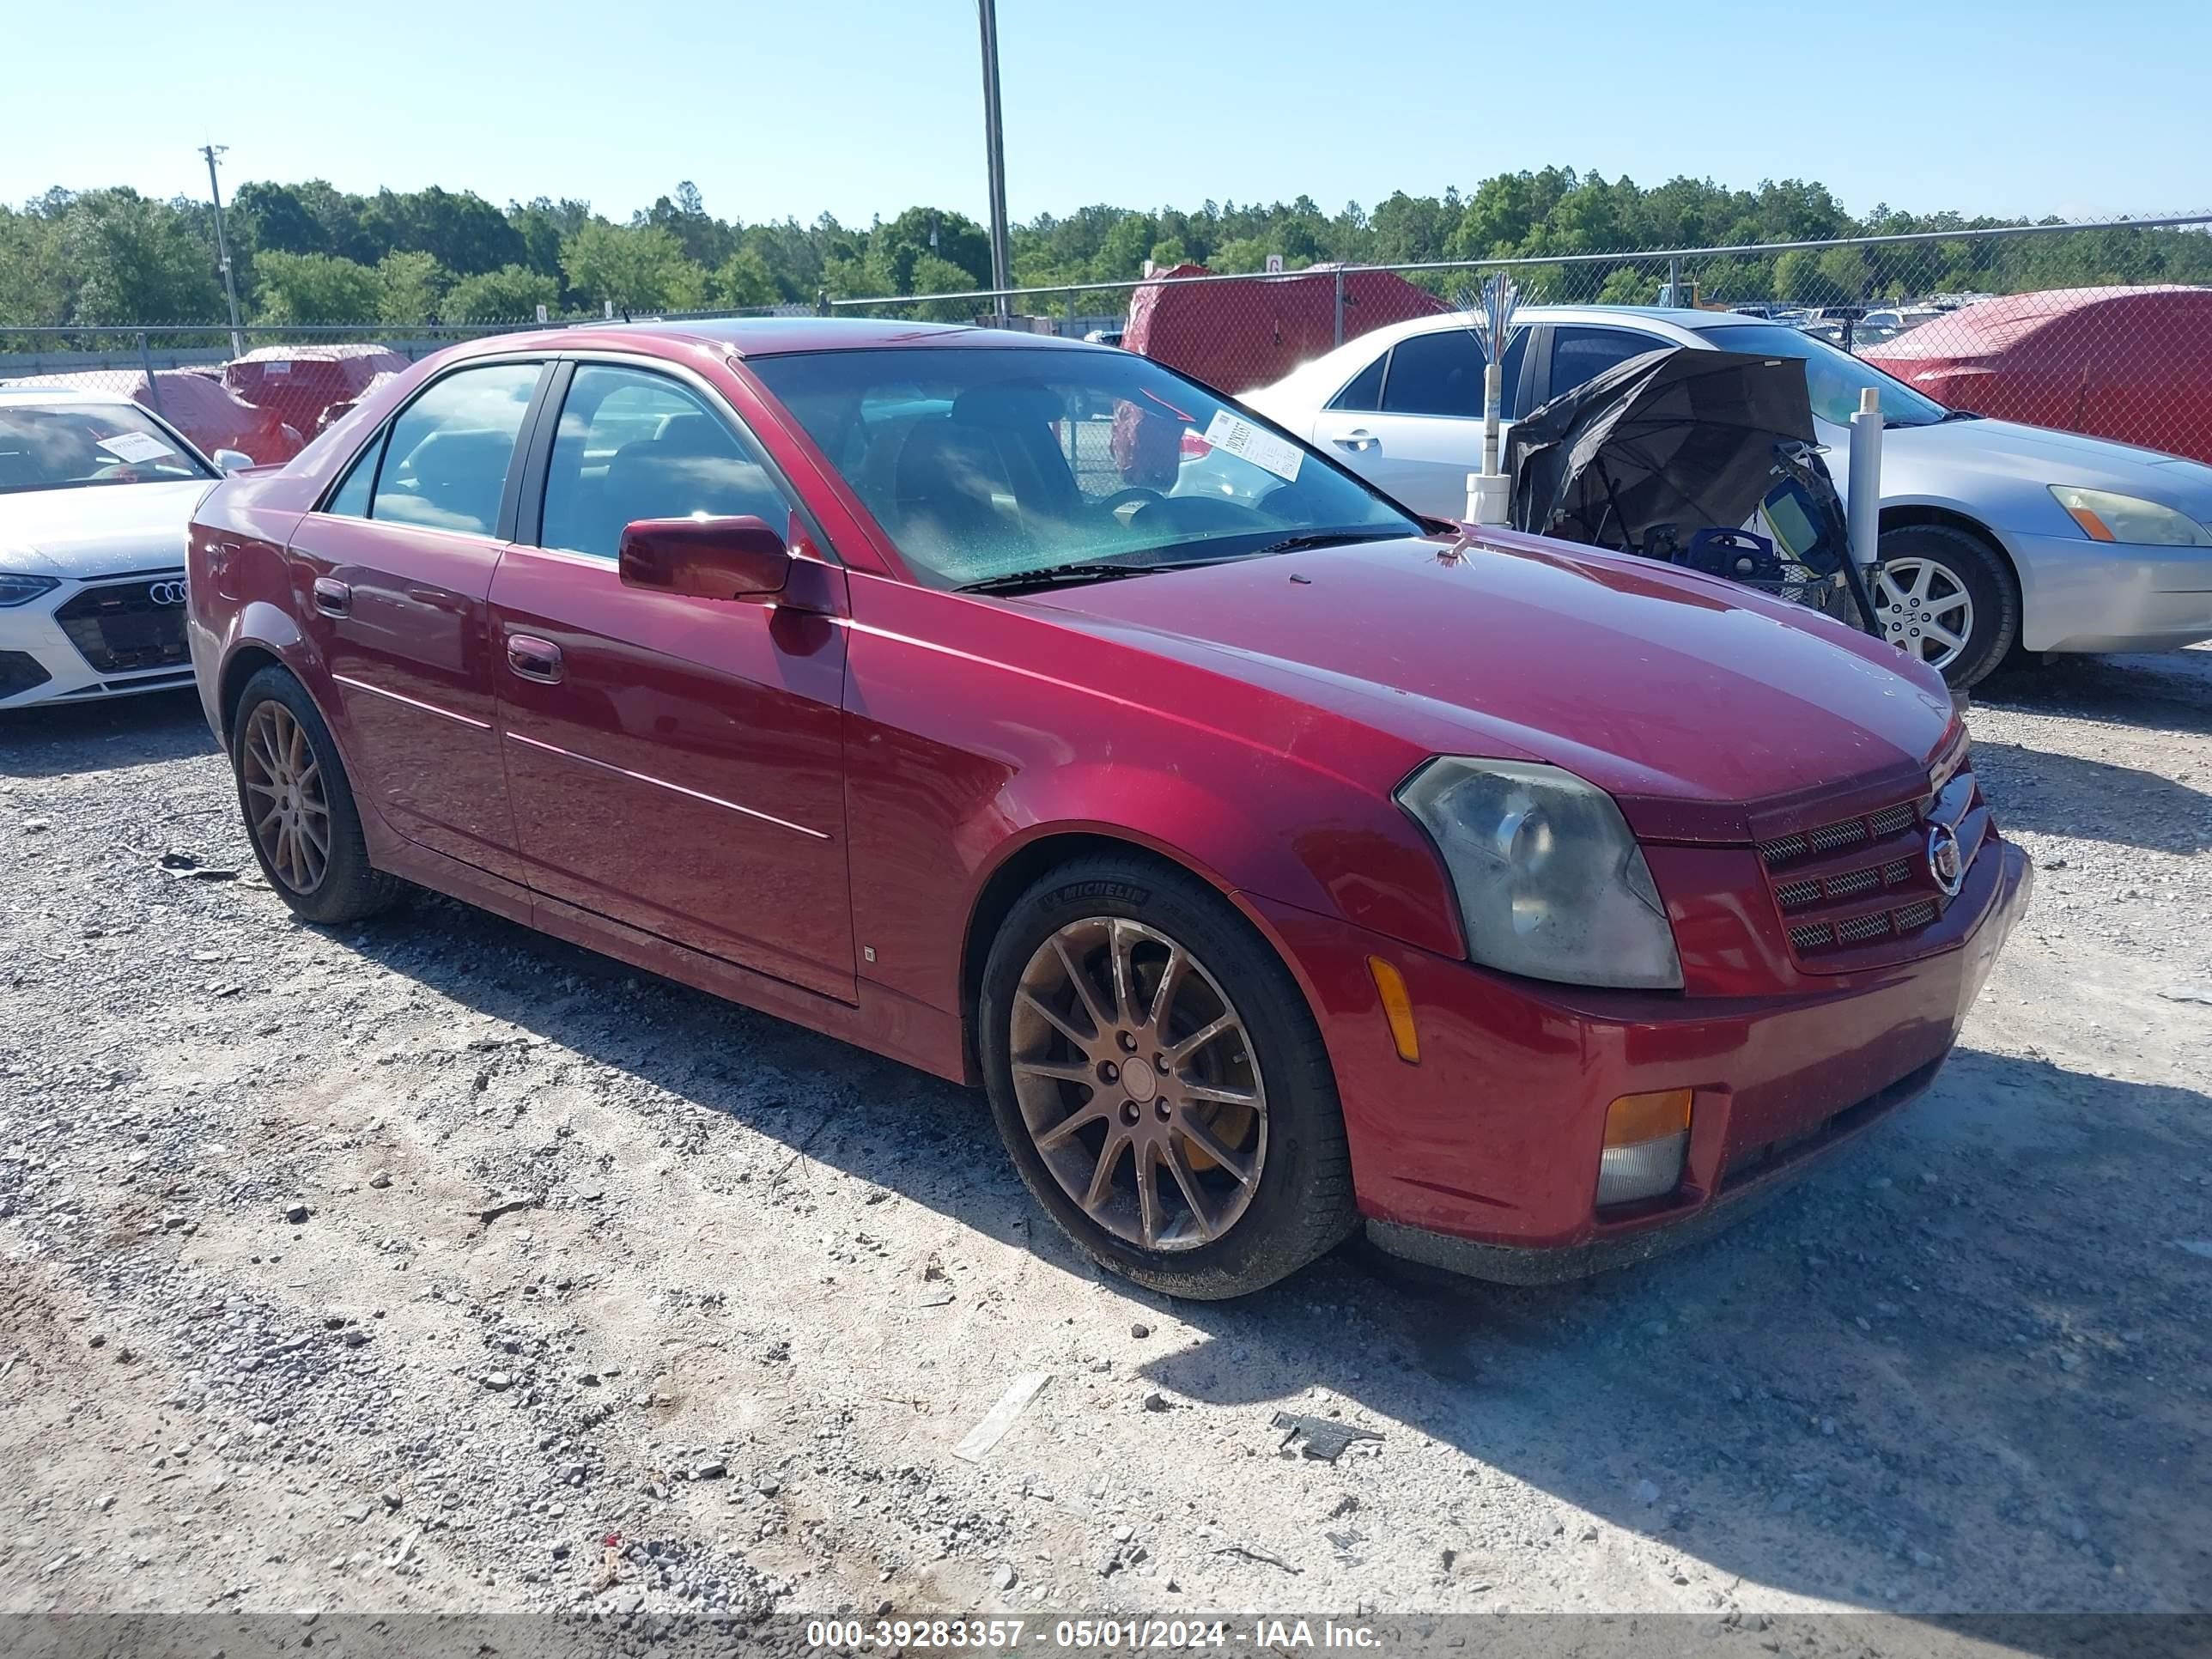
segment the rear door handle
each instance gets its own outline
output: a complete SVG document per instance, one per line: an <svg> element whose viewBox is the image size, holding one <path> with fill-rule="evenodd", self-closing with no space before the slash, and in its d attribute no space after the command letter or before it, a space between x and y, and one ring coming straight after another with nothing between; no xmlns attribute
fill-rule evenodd
<svg viewBox="0 0 2212 1659"><path fill-rule="evenodd" d="M1363 453L1381 447L1380 440L1364 428L1356 428L1333 440L1337 446L1352 453Z"/></svg>
<svg viewBox="0 0 2212 1659"><path fill-rule="evenodd" d="M352 600L352 591L348 584L329 577L316 577L313 583L313 600L315 609L320 613L331 617L343 617L349 615Z"/></svg>
<svg viewBox="0 0 2212 1659"><path fill-rule="evenodd" d="M505 644L509 669L520 678L545 684L559 684L564 673L562 649L554 642L535 636L518 633L508 636Z"/></svg>

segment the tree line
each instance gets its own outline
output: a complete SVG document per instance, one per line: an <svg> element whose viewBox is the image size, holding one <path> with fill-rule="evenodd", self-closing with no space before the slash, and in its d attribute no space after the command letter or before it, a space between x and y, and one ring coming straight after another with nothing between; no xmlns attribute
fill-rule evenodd
<svg viewBox="0 0 2212 1659"><path fill-rule="evenodd" d="M988 233L961 213L919 206L860 228L822 217L751 224L712 215L690 182L619 223L577 200L540 198L501 208L468 191L347 192L318 181L240 185L226 216L234 276L246 319L267 324L499 322L604 311L638 313L815 305L820 298L944 293L987 286L990 264ZM1014 226L1010 252L1017 283L1031 288L1133 281L1146 268L1196 263L1220 271L1257 271L1274 255L1291 270L1321 263L1395 264L1449 260L1526 259L1991 228L2025 221L1875 210L1855 219L1821 184L1785 179L1747 191L1680 177L1654 186L1553 167L1490 178L1468 194L1392 195L1370 210L1353 203L1330 215L1304 195L1290 203L1139 210L1097 205ZM211 207L200 200L149 198L125 186L74 191L58 187L15 210L0 206L0 325L212 322L226 315ZM1938 293L2157 282L2212 283L2212 237L2193 230L2122 230L1889 247L1803 250L1708 259L1692 270L1706 301L1840 303ZM1650 303L1665 274L1653 261L1540 265L1521 273L1524 288L1540 296ZM1078 298L1084 313L1118 311L1119 295ZM1460 272L1416 276L1440 294L1467 280ZM969 315L970 301L918 307L922 314ZM1060 312L1067 300L1040 297L1030 309Z"/></svg>

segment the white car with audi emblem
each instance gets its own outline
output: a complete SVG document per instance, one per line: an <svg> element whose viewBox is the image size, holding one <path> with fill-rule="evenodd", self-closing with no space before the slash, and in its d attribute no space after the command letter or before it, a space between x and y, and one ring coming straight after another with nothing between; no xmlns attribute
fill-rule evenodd
<svg viewBox="0 0 2212 1659"><path fill-rule="evenodd" d="M0 709L102 698L191 684L193 677L184 632L186 533L191 512L227 465L250 465L246 457L221 451L212 461L158 416L127 399L90 392L0 389Z"/></svg>

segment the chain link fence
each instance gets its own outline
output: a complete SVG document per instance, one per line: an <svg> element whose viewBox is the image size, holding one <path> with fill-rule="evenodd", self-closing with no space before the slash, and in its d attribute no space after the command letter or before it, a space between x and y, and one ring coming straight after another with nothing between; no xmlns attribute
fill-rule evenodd
<svg viewBox="0 0 2212 1659"><path fill-rule="evenodd" d="M1972 229L1780 244L1613 252L1575 252L1499 261L1385 266L1317 266L1278 273L1221 276L1192 265L1134 282L822 301L831 315L970 322L1108 341L1155 357L1232 394L1271 384L1297 366L1381 326L1450 310L1489 273L1510 275L1528 307L1666 306L1758 314L1860 356L1938 403L1986 415L2098 435L2212 463L2212 214L2089 223ZM234 448L263 463L286 459L386 376L457 339L590 319L530 324L226 327L216 324L0 328L0 385L71 386L129 397L165 416L204 449Z"/></svg>
<svg viewBox="0 0 2212 1659"><path fill-rule="evenodd" d="M1877 365L1936 402L1984 415L2101 436L2212 463L2212 213L2169 217L1648 252L1577 252L1498 261L1387 266L1317 266L1279 273L1219 275L1190 265L1131 283L827 301L836 314L981 323L1121 343L1235 394L1271 384L1297 366L1380 326L1453 309L1492 272L1510 276L1528 307L1664 307L1754 314L1816 337ZM1583 337L1590 374L1612 361ZM1585 334L1605 319L1582 317Z"/></svg>

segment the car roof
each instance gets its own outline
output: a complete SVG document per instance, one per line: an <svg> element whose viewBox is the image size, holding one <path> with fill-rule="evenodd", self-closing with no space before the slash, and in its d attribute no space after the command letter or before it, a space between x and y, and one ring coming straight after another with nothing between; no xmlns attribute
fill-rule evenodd
<svg viewBox="0 0 2212 1659"><path fill-rule="evenodd" d="M922 323L903 319L791 317L653 320L586 325L581 327L501 337L503 348L522 339L554 351L580 346L617 347L644 337L675 343L711 344L744 359L785 354L918 346L960 349L1037 348L1096 351L1109 348L1058 337L970 325Z"/></svg>

